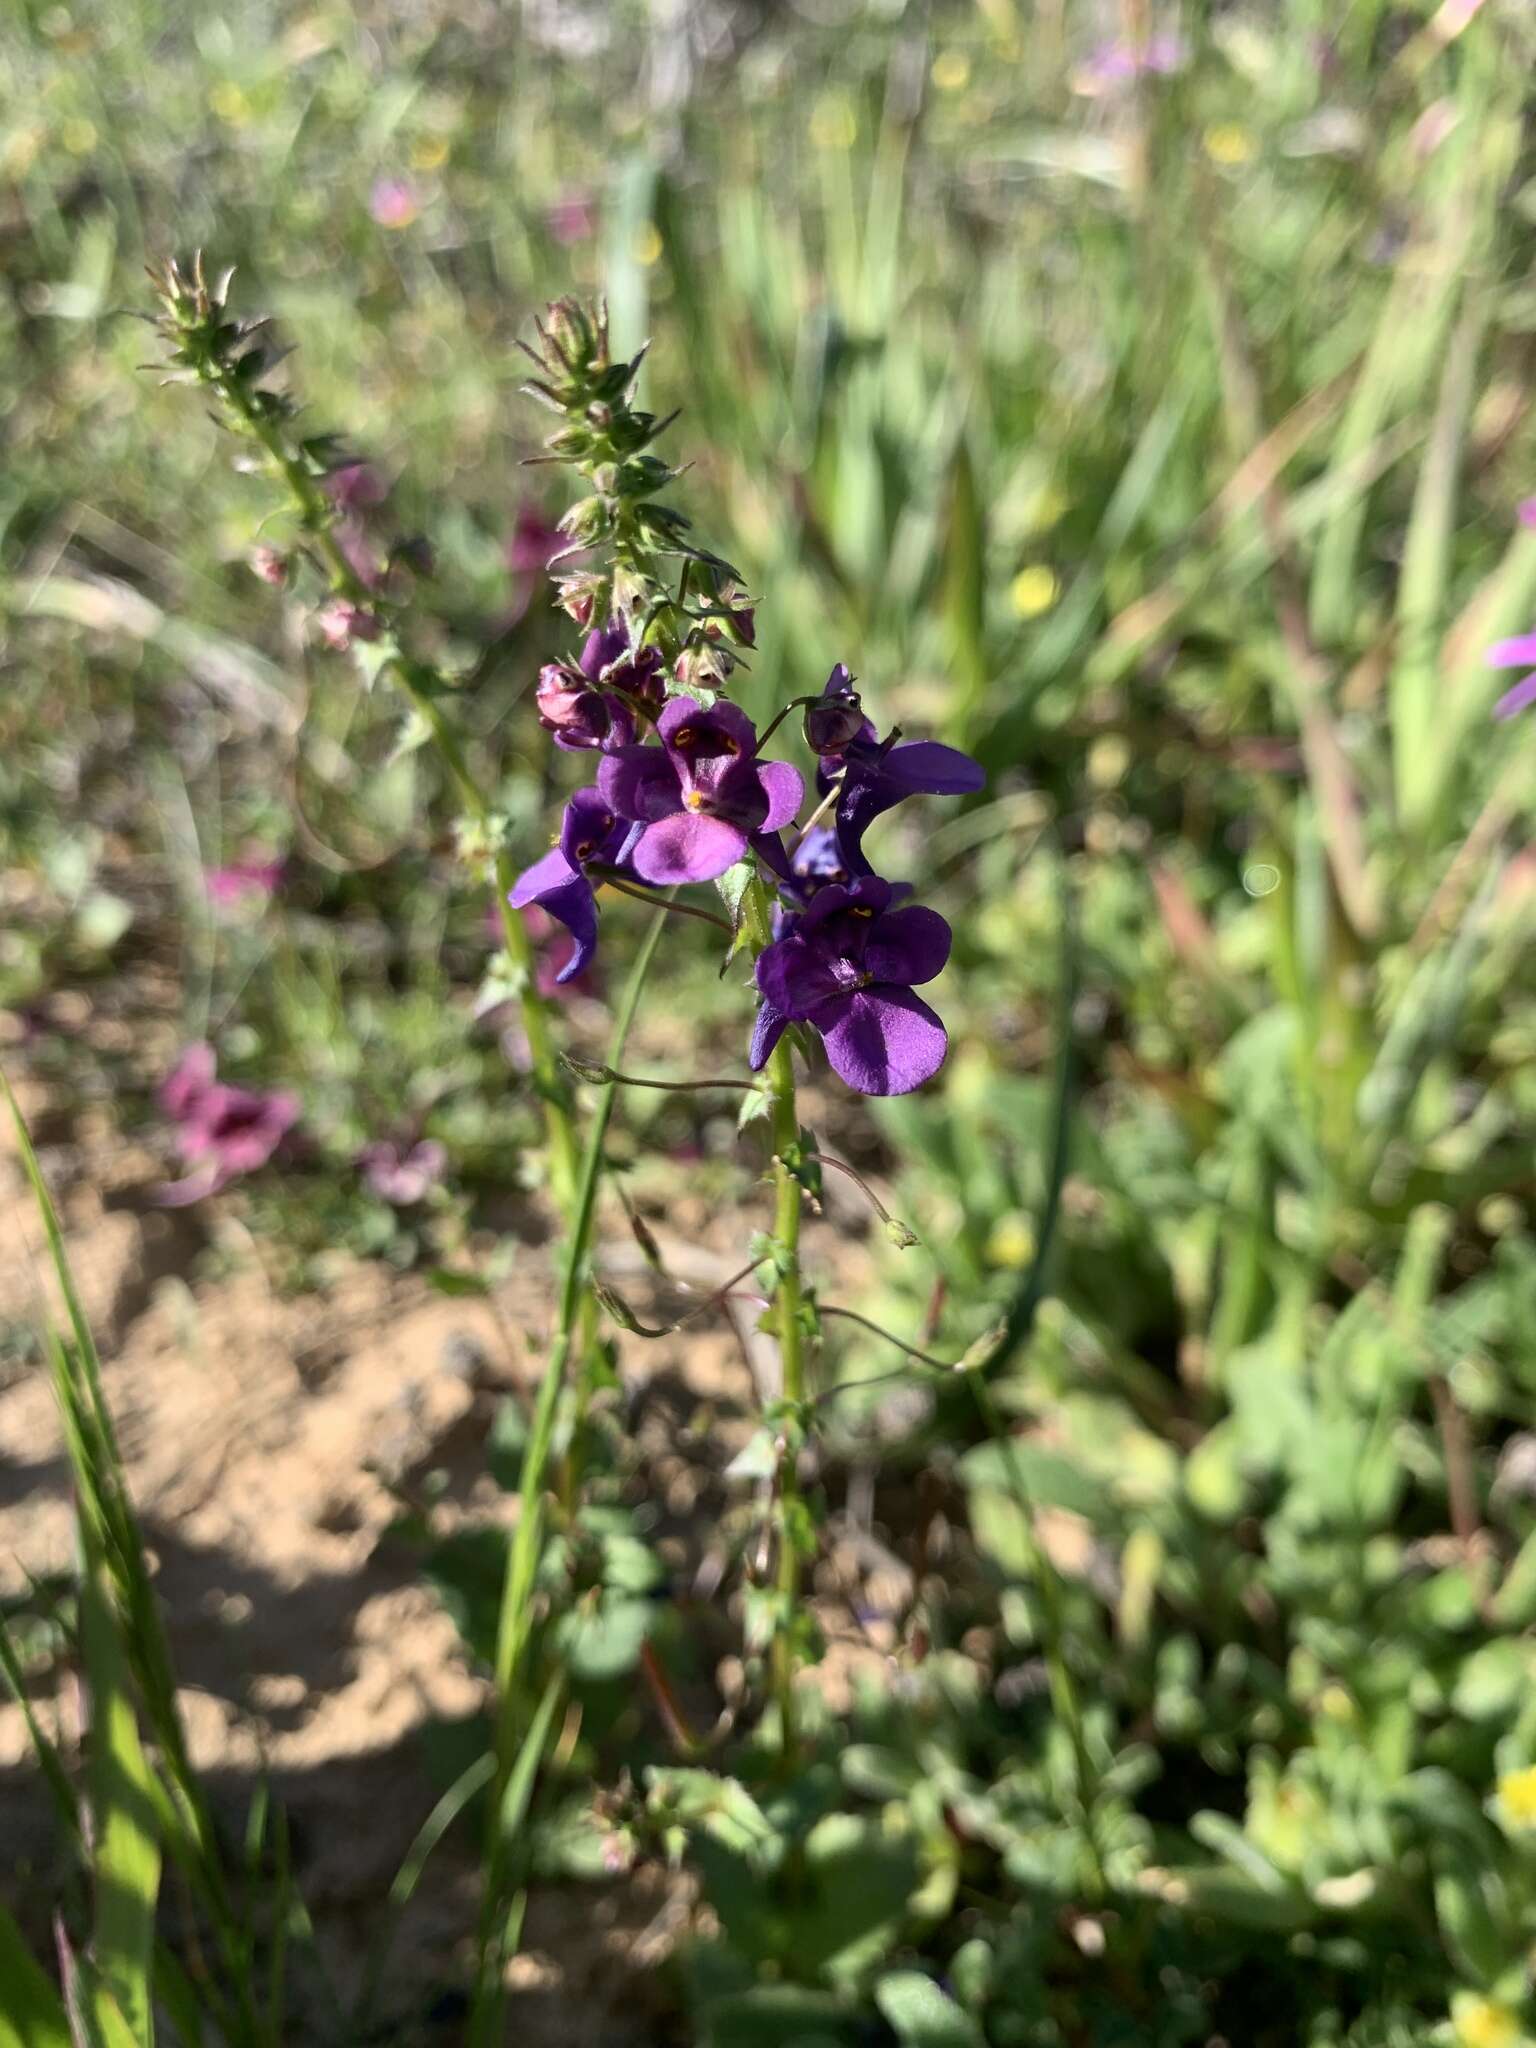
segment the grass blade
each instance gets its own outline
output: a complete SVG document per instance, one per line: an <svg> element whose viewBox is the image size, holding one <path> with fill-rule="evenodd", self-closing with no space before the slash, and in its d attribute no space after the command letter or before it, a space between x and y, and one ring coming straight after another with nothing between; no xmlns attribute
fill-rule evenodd
<svg viewBox="0 0 1536 2048"><path fill-rule="evenodd" d="M64 2007L56 1990L28 1948L10 1914L0 1906L0 2048L70 2048L70 2031Z"/></svg>

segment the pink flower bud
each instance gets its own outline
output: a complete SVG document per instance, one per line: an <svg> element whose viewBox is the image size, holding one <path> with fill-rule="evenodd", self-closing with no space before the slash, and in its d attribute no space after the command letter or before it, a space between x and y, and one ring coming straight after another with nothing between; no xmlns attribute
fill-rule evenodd
<svg viewBox="0 0 1536 2048"><path fill-rule="evenodd" d="M344 598L336 597L327 601L316 615L316 623L322 640L332 652L346 652L357 642L372 642L378 638L381 627L378 617Z"/></svg>
<svg viewBox="0 0 1536 2048"><path fill-rule="evenodd" d="M249 563L251 570L261 580L273 588L281 588L286 582L288 574L288 562L286 557L270 545L258 544L251 552Z"/></svg>
<svg viewBox="0 0 1536 2048"><path fill-rule="evenodd" d="M540 721L564 746L577 750L599 747L607 737L612 721L608 702L580 671L556 662L543 666L535 695Z"/></svg>
<svg viewBox="0 0 1536 2048"><path fill-rule="evenodd" d="M584 571L556 578L556 604L580 626L589 627L604 589L604 578L599 574Z"/></svg>

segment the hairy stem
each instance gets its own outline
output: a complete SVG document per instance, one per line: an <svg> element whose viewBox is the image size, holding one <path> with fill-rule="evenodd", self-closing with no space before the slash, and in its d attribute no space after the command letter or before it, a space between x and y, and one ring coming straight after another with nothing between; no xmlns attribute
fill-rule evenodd
<svg viewBox="0 0 1536 2048"><path fill-rule="evenodd" d="M771 1651L771 1681L780 1716L783 1757L788 1766L797 1751L797 1720L794 1687L796 1663L795 1609L800 1593L799 1508L797 1469L798 1417L806 1399L805 1336L799 1244L803 1189L792 1164L801 1145L791 1047L782 1037L767 1063L776 1192L774 1237L778 1271L773 1319L780 1349L782 1399L796 1411L795 1425L786 1430L777 1479L779 1534L776 1574L777 1620ZM743 901L753 951L760 953L773 938L768 896L760 880L754 878Z"/></svg>

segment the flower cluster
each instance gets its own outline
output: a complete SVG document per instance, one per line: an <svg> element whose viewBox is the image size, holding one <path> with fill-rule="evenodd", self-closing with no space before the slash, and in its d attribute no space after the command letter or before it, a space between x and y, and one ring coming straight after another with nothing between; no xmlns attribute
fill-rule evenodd
<svg viewBox="0 0 1536 2048"><path fill-rule="evenodd" d="M899 903L910 890L877 877L863 846L874 819L912 794L964 794L981 788L983 771L968 756L938 743L882 738L865 715L846 666L834 668L820 697L808 701L802 732L817 761L817 787L831 822L788 836L805 801L805 781L790 763L765 758L753 720L722 696L707 702L680 687L669 697L660 654L616 617L590 634L578 662L545 668L538 689L539 714L559 746L599 755L595 783L568 799L556 845L518 878L509 898L516 908L537 904L569 929L574 946L560 979L575 977L593 957L598 931L597 887L610 878L642 891L717 880L747 860L777 894L774 936L757 958L756 978L761 1004L751 1046L751 1066L759 1070L790 1023L807 1024L820 1035L834 1070L853 1089L876 1096L907 1092L930 1078L945 1058L944 1025L914 990L940 974L950 952L951 928L934 910Z"/></svg>

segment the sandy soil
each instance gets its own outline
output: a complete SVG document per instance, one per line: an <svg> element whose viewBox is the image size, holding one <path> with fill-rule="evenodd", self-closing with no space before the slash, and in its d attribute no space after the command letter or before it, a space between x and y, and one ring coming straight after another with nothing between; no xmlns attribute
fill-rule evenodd
<svg viewBox="0 0 1536 2048"><path fill-rule="evenodd" d="M98 1338L133 1492L158 1572L195 1760L233 1816L264 1771L291 1818L297 1876L332 1967L343 1982L358 1969L381 1898L439 1790L420 1741L425 1725L470 1715L484 1695L447 1619L418 1580L415 1557L385 1531L431 1473L440 1515L505 1516L509 1505L483 1471L484 1434L505 1391L529 1386L536 1366L523 1333L546 1325L547 1261L523 1259L494 1301L440 1299L421 1280L357 1263L323 1297L281 1298L266 1282L254 1246L216 1286L192 1283L210 1228L239 1229L204 1212L157 1212L145 1197L161 1165L91 1129L55 1130L35 1090L24 1103L65 1220L78 1281ZM657 1972L690 1919L681 1883L649 1871L606 1893L546 1887L535 1898L516 1979L511 2035L528 2048L580 2040L623 2048L672 2040ZM651 1437L658 1494L681 1524L750 1426L755 1383L772 1381L773 1347L744 1328L715 1327L681 1340L635 1347L643 1383L658 1395L636 1426ZM0 1594L70 1563L69 1480L47 1380L35 1363L10 1366L0 1384ZM455 1960L473 1916L473 1864L445 1846L407 1917L382 2009L410 2026L390 2039L456 2039ZM61 1861L17 1709L0 1706L0 1808L25 1908L46 1896ZM38 1222L7 1137L0 1138L0 1329L35 1325L53 1302ZM719 1285L731 1265L676 1228L661 1232L671 1269L693 1285ZM704 1416L708 1470L676 1452L676 1415ZM67 1735L74 1705L66 1682L41 1702ZM614 1255L626 1290L641 1286L629 1245ZM849 1654L882 1661L875 1646L853 1643Z"/></svg>

